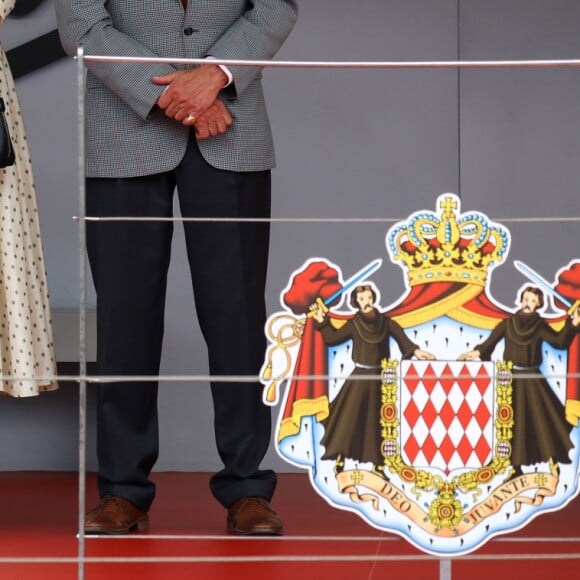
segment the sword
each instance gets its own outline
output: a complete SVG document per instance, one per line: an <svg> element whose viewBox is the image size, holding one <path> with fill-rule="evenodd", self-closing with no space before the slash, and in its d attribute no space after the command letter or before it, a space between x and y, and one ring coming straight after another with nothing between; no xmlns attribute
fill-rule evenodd
<svg viewBox="0 0 580 580"><path fill-rule="evenodd" d="M363 280L380 267L382 263L382 259L377 259L370 263L354 275L344 284L342 288L326 299L323 303L326 306L330 305L334 300L346 292L360 281Z"/></svg>
<svg viewBox="0 0 580 580"><path fill-rule="evenodd" d="M328 306L337 298L346 292L359 282L367 278L369 275L380 267L382 263L382 259L378 259L371 262L348 279L341 288L325 300L323 301L320 296L316 300L316 302L325 313L329 310ZM313 318L315 311L311 311L307 314L307 318Z"/></svg>
<svg viewBox="0 0 580 580"><path fill-rule="evenodd" d="M554 298L556 298L569 308L573 308L574 304L568 299L563 296L558 292L541 276L531 268L522 262L517 260L514 261L514 266L529 279Z"/></svg>

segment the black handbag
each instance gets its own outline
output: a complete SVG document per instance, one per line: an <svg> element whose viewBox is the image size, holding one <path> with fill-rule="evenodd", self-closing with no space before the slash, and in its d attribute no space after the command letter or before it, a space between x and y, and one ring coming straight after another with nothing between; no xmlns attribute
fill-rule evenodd
<svg viewBox="0 0 580 580"><path fill-rule="evenodd" d="M14 165L15 161L15 152L13 147L5 114L5 104L3 98L0 96L0 167L8 167Z"/></svg>

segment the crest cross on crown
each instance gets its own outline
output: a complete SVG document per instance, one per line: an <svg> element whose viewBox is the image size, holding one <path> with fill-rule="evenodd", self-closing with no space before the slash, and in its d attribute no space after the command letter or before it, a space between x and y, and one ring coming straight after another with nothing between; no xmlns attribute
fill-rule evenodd
<svg viewBox="0 0 580 580"><path fill-rule="evenodd" d="M458 282L469 283L485 286L488 273L495 263L503 262L509 250L509 234L506 228L492 222L483 214L476 212L460 215L460 200L456 195L447 193L439 196L436 206L439 210L439 215L425 210L414 213L406 222L399 222L390 229L387 235L387 249L393 263L402 262L401 267L407 270L409 286L439 282Z"/></svg>

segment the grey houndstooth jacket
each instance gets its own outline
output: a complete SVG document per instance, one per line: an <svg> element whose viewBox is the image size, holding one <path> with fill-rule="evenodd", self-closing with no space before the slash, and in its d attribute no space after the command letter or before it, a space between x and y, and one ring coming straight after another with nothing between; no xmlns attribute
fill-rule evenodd
<svg viewBox="0 0 580 580"><path fill-rule="evenodd" d="M210 56L217 58L263 60L274 56L292 29L297 17L296 0L190 0L185 14L180 0L55 0L59 34L67 54L76 55L78 45L83 44L85 55L194 58ZM150 77L167 74L180 66L155 63L105 63L87 62L86 97L86 156L88 177L134 177L167 171L176 167L184 156L190 129L167 116L153 105L165 88L153 84ZM256 67L232 67L234 83L221 93L235 122L225 134L199 141L200 151L209 164L221 169L236 171L258 171L271 168L274 164L273 142L261 84L261 70Z"/></svg>

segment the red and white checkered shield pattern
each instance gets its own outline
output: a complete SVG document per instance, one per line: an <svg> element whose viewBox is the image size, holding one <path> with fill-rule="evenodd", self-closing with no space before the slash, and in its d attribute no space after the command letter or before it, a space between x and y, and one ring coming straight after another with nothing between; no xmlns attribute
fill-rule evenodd
<svg viewBox="0 0 580 580"><path fill-rule="evenodd" d="M433 467L448 473L457 468L480 468L488 463L492 456L494 429L494 364L489 362L430 361L401 361L400 416L401 455L406 463L415 467Z"/></svg>

